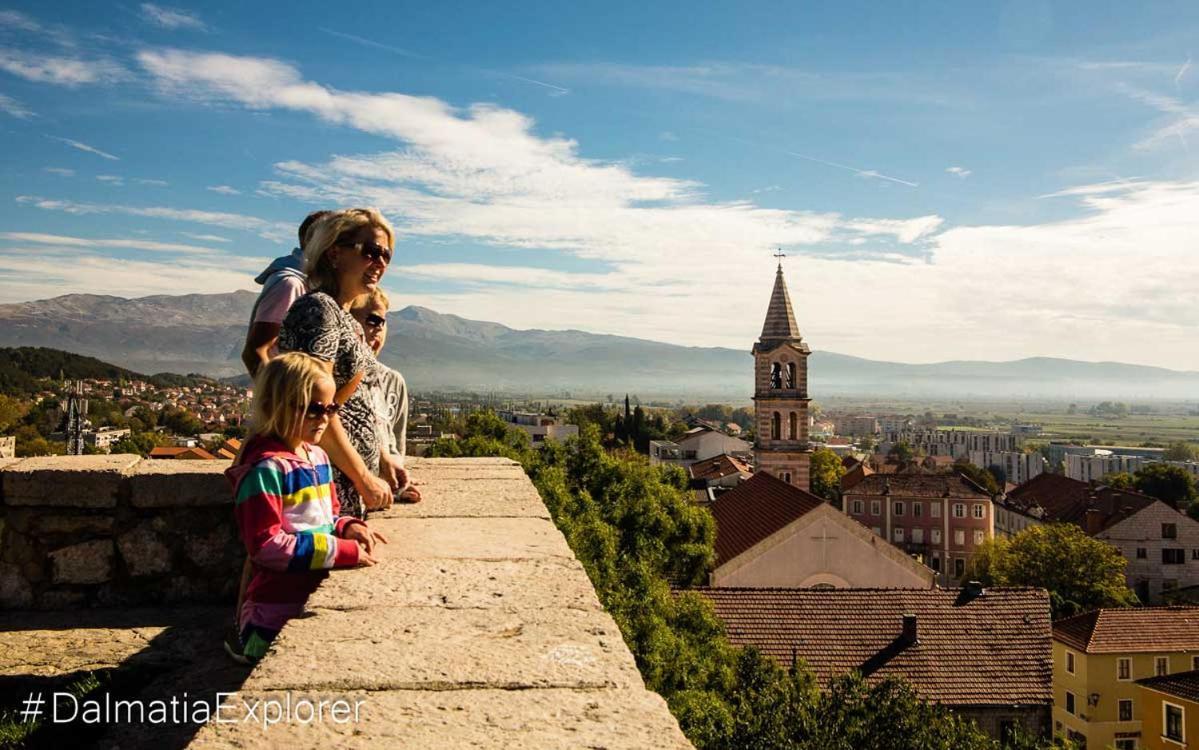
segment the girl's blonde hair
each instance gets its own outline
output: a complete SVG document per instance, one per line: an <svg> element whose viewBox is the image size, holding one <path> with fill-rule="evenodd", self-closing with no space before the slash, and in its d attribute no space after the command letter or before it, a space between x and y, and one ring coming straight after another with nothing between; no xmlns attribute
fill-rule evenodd
<svg viewBox="0 0 1199 750"><path fill-rule="evenodd" d="M332 211L320 218L308 231L303 245L304 269L308 277L309 288L314 291L323 291L336 297L337 289L337 273L327 255L327 251L340 242L344 242L364 227L381 229L386 233L389 247L394 248L395 239L393 227L376 208L352 208Z"/></svg>
<svg viewBox="0 0 1199 750"><path fill-rule="evenodd" d="M321 380L332 379L318 359L300 352L288 352L268 361L260 370L255 380L253 410L253 434L258 435L271 435L285 439L298 433L307 410L314 385Z"/></svg>
<svg viewBox="0 0 1199 750"><path fill-rule="evenodd" d="M388 295L380 288L376 287L375 289L354 299L350 308L350 313L353 314L358 311L372 307L376 305L380 305L386 310L390 310L390 301Z"/></svg>

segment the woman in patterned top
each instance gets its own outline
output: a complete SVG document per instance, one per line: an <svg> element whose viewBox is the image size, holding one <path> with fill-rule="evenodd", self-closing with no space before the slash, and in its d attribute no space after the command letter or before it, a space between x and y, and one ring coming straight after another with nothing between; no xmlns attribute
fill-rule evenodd
<svg viewBox="0 0 1199 750"><path fill-rule="evenodd" d="M379 477L380 454L374 401L369 395L379 374L373 354L365 343L363 329L347 311L355 299L376 289L391 259L395 233L378 210L365 208L336 211L322 218L310 231L304 246L305 267L311 292L294 303L283 323L278 340L279 351L300 351L320 359L334 378L340 410L320 443L329 455L335 467L334 478L343 514L365 519L367 511L387 508L394 502L391 487ZM407 483L407 476L397 477L401 486Z"/></svg>

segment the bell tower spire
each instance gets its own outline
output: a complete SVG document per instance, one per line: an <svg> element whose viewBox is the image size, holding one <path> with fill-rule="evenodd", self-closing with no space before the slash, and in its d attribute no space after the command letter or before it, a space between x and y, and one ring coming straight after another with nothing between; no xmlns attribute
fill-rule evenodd
<svg viewBox="0 0 1199 750"><path fill-rule="evenodd" d="M780 251L774 255L779 261L774 284L761 335L752 350L755 360L755 417L756 431L755 454L756 470L769 472L776 477L809 491L810 455L808 417L810 400L807 388L807 360L811 350L803 340L796 322L781 263L784 254Z"/></svg>

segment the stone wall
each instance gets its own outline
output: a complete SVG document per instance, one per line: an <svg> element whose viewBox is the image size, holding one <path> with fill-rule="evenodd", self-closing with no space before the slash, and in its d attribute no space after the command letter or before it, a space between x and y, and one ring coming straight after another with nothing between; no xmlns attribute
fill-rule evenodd
<svg viewBox="0 0 1199 750"><path fill-rule="evenodd" d="M170 461L142 459L131 454L10 459L0 461L0 608L45 609L161 603L233 601L244 554L236 535L230 489L222 473L229 463L221 461Z"/></svg>

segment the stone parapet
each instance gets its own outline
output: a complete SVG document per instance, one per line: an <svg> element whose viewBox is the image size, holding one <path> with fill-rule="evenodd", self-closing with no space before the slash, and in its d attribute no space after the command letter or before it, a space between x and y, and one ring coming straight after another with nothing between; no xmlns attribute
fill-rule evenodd
<svg viewBox="0 0 1199 750"><path fill-rule="evenodd" d="M361 708L356 721L283 721L264 730L260 724L210 722L197 734L191 748L367 747L691 748L661 697L647 690L615 623L602 608L585 573L518 464L502 459L413 459L408 466L426 499L372 516L371 524L392 540L378 551L378 566L333 572L309 599L306 616L290 621L232 701L295 706L342 699Z"/></svg>

